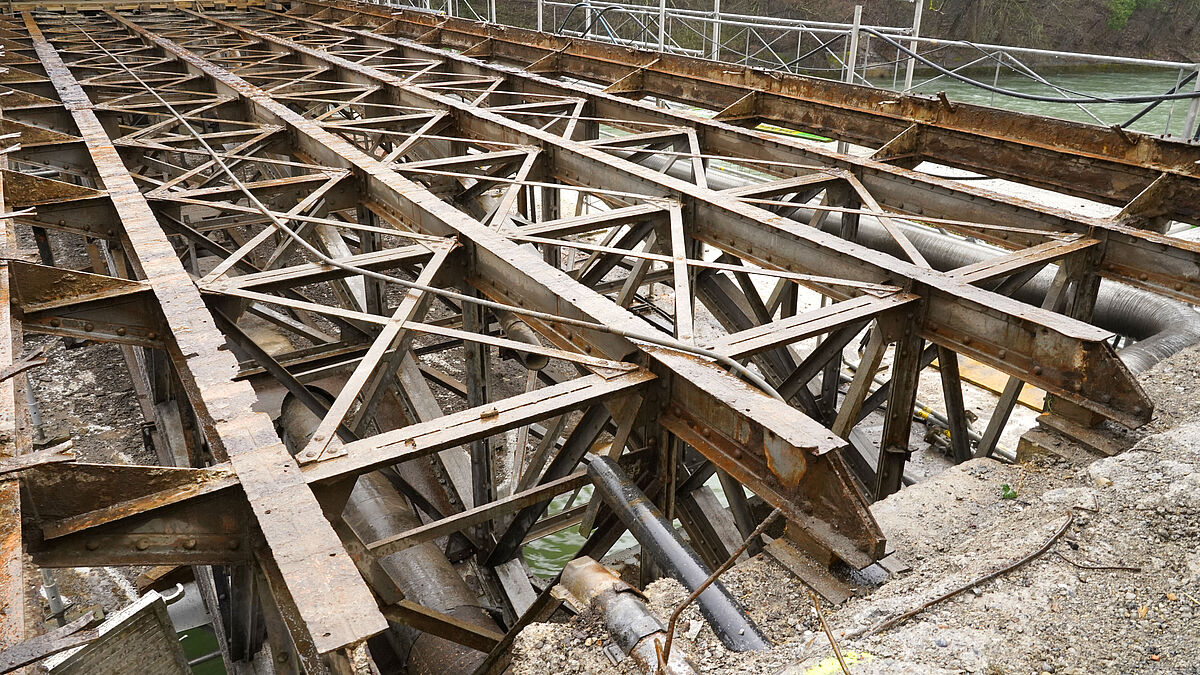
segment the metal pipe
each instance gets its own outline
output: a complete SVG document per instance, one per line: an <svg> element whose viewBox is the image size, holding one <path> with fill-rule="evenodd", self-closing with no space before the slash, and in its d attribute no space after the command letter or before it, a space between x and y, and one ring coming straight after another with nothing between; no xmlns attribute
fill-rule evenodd
<svg viewBox="0 0 1200 675"><path fill-rule="evenodd" d="M537 333L526 323L511 312L497 309L494 313L503 333L510 339L538 346L542 345ZM528 352L516 351L517 357L528 370L539 371L546 367L550 360L548 356L541 354L533 354Z"/></svg>
<svg viewBox="0 0 1200 675"><path fill-rule="evenodd" d="M1114 281L1105 279L1101 281L1090 323L1122 336L1133 338L1136 342L1119 350L1118 355L1133 374L1145 371L1160 361L1200 342L1200 315L1189 305ZM939 232L929 227L905 223L899 215L896 219L905 235L935 269L945 271L1003 255L1004 251ZM863 215L859 221L857 243L900 257L904 255L895 240L874 217ZM1049 266L1011 297L1039 307L1053 280L1055 267ZM727 171L709 170L706 183L714 190L723 190L753 184L753 180ZM671 158L649 157L640 163L660 170L670 161L667 173L678 178L690 180L691 166ZM841 233L841 213L829 212L820 227L825 231L837 234ZM787 217L806 225L812 221L815 211L799 207Z"/></svg>
<svg viewBox="0 0 1200 675"><path fill-rule="evenodd" d="M588 457L588 471L596 491L640 543L643 553L650 552L659 566L691 591L703 584L710 574L694 551L684 543L659 509L629 478L616 462L607 457L593 455ZM698 602L702 613L724 645L734 651L766 650L771 644L720 582L716 581L700 595Z"/></svg>
<svg viewBox="0 0 1200 675"><path fill-rule="evenodd" d="M603 615L607 627L617 646L634 659L641 671L651 675L659 672L656 645L665 642L667 633L664 625L649 610L638 591L608 569L587 556L571 560L564 568L560 578L560 585L571 594L581 607L590 608ZM697 671L682 650L673 650L664 672L670 675L692 675Z"/></svg>
<svg viewBox="0 0 1200 675"><path fill-rule="evenodd" d="M924 0L914 0L915 9L910 43L910 50L916 52L918 48L918 43L917 39L920 35L922 15ZM907 63L906 72L903 91L908 91L912 89L912 83L916 61L915 57L910 56Z"/></svg>
<svg viewBox="0 0 1200 675"><path fill-rule="evenodd" d="M480 608L478 599L434 542L428 542L379 559L379 566L407 599L481 628L497 631L499 626ZM403 533L421 525L412 508L382 472L376 471L358 477L341 517L362 542L372 542ZM485 653L427 633L419 633L413 638L408 627L392 626L402 643L408 642L407 672L413 675L440 675L444 673L472 672L486 657ZM280 420L285 444L293 454L303 449L322 420L289 392L282 403ZM333 399L325 392L314 388L313 393L329 402Z"/></svg>

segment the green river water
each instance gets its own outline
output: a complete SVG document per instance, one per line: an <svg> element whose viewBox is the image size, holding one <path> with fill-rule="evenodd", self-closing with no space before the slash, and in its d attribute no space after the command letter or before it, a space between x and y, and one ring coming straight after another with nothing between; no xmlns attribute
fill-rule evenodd
<svg viewBox="0 0 1200 675"><path fill-rule="evenodd" d="M1042 75L1058 87L1089 95L1106 96L1164 94L1176 84L1178 72L1165 70L1113 71L1106 70ZM916 93L933 94L944 90L950 100L1097 124L1096 120L1076 105L1023 100L989 92L969 84L943 77L935 81L915 87ZM1175 101L1162 103L1128 128L1152 134L1165 134L1169 117L1171 133L1182 134L1190 101ZM1003 89L1044 96L1078 98L1071 94L1061 94L1042 84L1020 75L1002 72L996 84ZM1143 108L1145 104L1085 104L1085 108L1101 120L1106 126L1123 123ZM973 71L968 76L991 85L995 73ZM889 77L873 79L878 86L890 88L893 80ZM927 80L918 73L914 85ZM1195 84L1194 80L1183 91L1191 91Z"/></svg>

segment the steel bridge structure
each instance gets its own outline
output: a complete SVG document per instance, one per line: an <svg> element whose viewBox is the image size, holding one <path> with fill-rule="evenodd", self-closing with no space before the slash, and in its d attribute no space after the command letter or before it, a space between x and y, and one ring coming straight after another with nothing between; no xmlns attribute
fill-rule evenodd
<svg viewBox="0 0 1200 675"><path fill-rule="evenodd" d="M587 484L587 453L609 454L685 528L695 548L714 566L775 506L783 510L788 538L817 561L863 567L883 557L886 543L867 506L902 488L919 374L937 358L955 458L989 454L1024 382L1048 392L1054 425L1083 434L1100 419L1135 428L1150 420L1153 406L1113 349L1114 335L1089 323L1102 277L1189 303L1200 302L1200 245L1164 235L1168 221L1200 222L1200 146L1186 142L367 4L303 0L294 3L14 3L0 19L2 130L16 146L6 151L1 361L18 362L25 332L120 344L162 466L93 465L34 445L19 371L1 380L2 638L7 645L23 638L27 556L39 567L194 565L230 663L247 662L267 639L279 672L346 672L350 650L398 622L490 654L479 670L499 669L514 634L555 606L549 592L531 583L522 558L523 543L585 520L591 533L581 553L599 557L623 530L599 503L546 516L549 500ZM379 565L382 558L449 536L503 617L504 635L480 630L406 597ZM422 525L380 540L362 536L341 515L358 478L384 470L423 518ZM1115 218L1085 217L914 170L924 160L1122 207ZM956 363L974 359L1011 377L982 441L971 447ZM984 264L935 270L905 236L900 220L946 230L1005 250ZM49 245L36 260L17 254L23 227L88 251L90 269L56 267ZM275 421L286 394L321 419L313 435L290 450ZM877 149L864 158L755 128L765 122ZM1040 307L1009 297L1037 272L1055 269L1055 283ZM861 219L877 220L895 240L896 256L854 242ZM866 452L847 441L866 414L883 409L882 441ZM858 371L842 386L842 350L869 329ZM729 511L713 507L703 483L716 473L730 498ZM223 575L231 591L218 602L212 575ZM815 291L825 300L810 309L799 298Z"/></svg>

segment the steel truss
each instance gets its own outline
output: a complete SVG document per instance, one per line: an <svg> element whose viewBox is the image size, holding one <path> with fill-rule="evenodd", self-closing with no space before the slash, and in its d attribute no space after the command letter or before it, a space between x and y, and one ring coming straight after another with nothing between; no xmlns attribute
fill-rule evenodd
<svg viewBox="0 0 1200 675"><path fill-rule="evenodd" d="M689 95L648 84L667 81L643 67L596 91L548 76L563 73L603 80L596 47L537 36L364 6L301 2L286 11L264 7L19 13L0 20L6 64L3 131L21 135L3 181L17 223L73 236L93 254L91 271L9 261L13 313L22 330L118 343L127 353L163 467L96 466L33 453L13 420L16 458L6 461L25 492L24 546L39 566L174 564L231 566L238 597L265 612L271 648L308 672L345 669L348 650L398 620L499 657L507 642L404 599L378 565L382 557L453 534L470 551L486 591L505 612L511 634L548 608L522 568L522 543L583 520L596 526L584 553L606 551L622 530L599 504L545 517L548 501L589 481L578 465L589 451L616 457L674 510L705 557L719 562L756 526L755 500L782 508L790 538L818 558L865 566L883 555L884 540L866 505L901 488L919 371L938 355L958 458L970 456L955 360L967 356L1053 394L1058 412L1137 426L1150 419L1151 404L1110 346L1111 334L1087 324L1101 275L1194 300L1198 248L1132 226L1051 212L875 160L860 160L654 105L641 95L704 100L703 74ZM427 522L395 536L363 540L341 518L356 478L387 470ZM1013 249L1009 256L948 272L932 270L896 222L912 216ZM271 422L285 392L323 419L293 458ZM903 255L897 258L850 242L862 214L880 219ZM842 439L886 401L882 445L865 458ZM1006 297L1047 264L1058 268L1055 286L1040 309ZM870 338L849 389L838 390L842 349L870 326ZM748 488L757 500L731 499L731 514L714 505L702 483L716 472L732 496ZM550 362L511 383L497 357ZM505 434L519 438L512 479L499 481ZM767 119L755 95L719 119ZM804 312L798 305L799 287L820 292L830 303ZM710 339L697 323L698 300L725 332ZM708 184L714 171L738 172L745 184L727 189ZM236 659L248 637L229 624L224 647ZM890 384L872 393L873 379L890 352ZM841 237L811 226L840 213ZM10 380L0 384L11 421L17 412ZM5 560L19 559L22 541L5 541ZM979 450L989 452L1000 429L988 428ZM1016 393L992 417L1002 426ZM1117 159L1108 156L1088 170L1106 172ZM793 219L801 207L816 211L810 223ZM503 65L528 54L524 71ZM908 150L933 158L935 144ZM11 481L0 496L16 506Z"/></svg>

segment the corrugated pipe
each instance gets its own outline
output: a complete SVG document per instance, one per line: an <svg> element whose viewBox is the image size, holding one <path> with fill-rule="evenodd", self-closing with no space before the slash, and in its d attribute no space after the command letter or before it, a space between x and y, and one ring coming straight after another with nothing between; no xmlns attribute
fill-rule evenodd
<svg viewBox="0 0 1200 675"><path fill-rule="evenodd" d="M1101 280L1091 324L1138 342L1119 350L1120 357L1134 375L1143 372L1162 360L1200 342L1200 314L1189 305L1111 280ZM941 233L926 226L908 224L901 221L900 227L933 268L945 271L1006 254L1002 250ZM900 248L874 217L862 215L856 243L903 258ZM1052 282L1056 267L1048 266L1012 297L1035 306L1040 305ZM724 171L708 171L706 180L710 188L720 190L752 184L752 180ZM691 180L691 163L676 162L674 158L650 157L639 163L661 171L666 161L674 163L667 173L683 180ZM841 213L829 212L821 229L833 233L841 232ZM806 225L811 221L815 211L802 208L789 215L791 219Z"/></svg>

